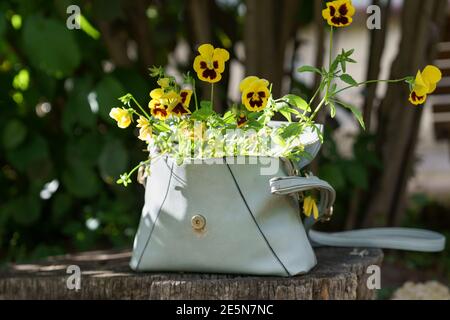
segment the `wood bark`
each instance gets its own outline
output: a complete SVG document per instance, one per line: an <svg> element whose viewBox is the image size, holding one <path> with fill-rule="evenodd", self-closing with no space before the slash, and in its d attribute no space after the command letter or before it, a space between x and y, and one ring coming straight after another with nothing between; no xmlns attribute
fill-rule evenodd
<svg viewBox="0 0 450 320"><path fill-rule="evenodd" d="M373 0L372 4L380 7L381 21L380 29L375 29L370 31L370 44L366 80L378 79L379 77L381 66L381 60L383 55L388 27L388 23L390 15L391 0L386 1ZM345 224L345 229L348 230L354 229L357 225L358 215L360 211L362 198L368 196L365 192L359 188L356 188L353 193L354 195L350 201L349 209ZM366 96L363 108L363 117L366 128L366 130L370 132L372 125L372 114L376 99L376 94L378 86L377 83L367 85L365 93Z"/></svg>
<svg viewBox="0 0 450 320"><path fill-rule="evenodd" d="M382 225L398 223L401 219L401 213L405 207L405 197L406 186L414 161L414 152L423 108L412 107L408 102L409 91L407 86L402 83L389 86L386 96L379 108L379 117L377 135L377 147L383 163L383 170L374 174L372 183L375 187L371 190L367 205L366 215L363 224L365 226ZM426 1L410 0L404 6L402 16L402 38L400 44L399 53L392 65L390 79L402 78L407 75L415 75L418 69L422 69L426 64L431 62L430 49L438 41L429 36L436 30L435 21L439 20L434 15L436 6L441 5L441 0ZM414 29L410 26L414 20ZM439 14L446 14L446 9Z"/></svg>
<svg viewBox="0 0 450 320"><path fill-rule="evenodd" d="M24 265L13 265L0 271L0 299L155 299L159 300L196 299L218 299L222 300L235 299L288 299L292 300L303 299L374 299L377 293L367 287L367 267L371 265L381 265L383 255L380 249L365 249L366 254L357 254L350 248L318 248L316 252L319 264L307 274L290 278L208 274L158 273L136 273L131 271L128 266L131 252L123 251L90 252L51 258L45 261ZM69 290L66 285L69 275L65 272L69 265L78 265L81 270L80 290Z"/></svg>
<svg viewBox="0 0 450 320"><path fill-rule="evenodd" d="M373 5L379 6L381 9L380 13L381 15L381 29L375 29L370 31L370 38L369 61L366 78L367 80L378 79L381 67L381 60L383 55L388 27L388 23L390 15L391 0L385 1L373 0ZM370 131L371 125L371 117L376 97L376 93L378 86L375 82L374 84L369 84L366 89L366 96L363 111L363 117L367 130Z"/></svg>
<svg viewBox="0 0 450 320"><path fill-rule="evenodd" d="M138 60L141 73L147 76L148 74L148 68L154 65L155 61L152 43L152 31L150 28L149 21L146 15L146 10L151 1L147 0L133 0L135 1L126 2L126 11L130 25L130 34L135 41L136 41L138 54Z"/></svg>
<svg viewBox="0 0 450 320"><path fill-rule="evenodd" d="M244 38L246 57L246 75L255 75L270 80L273 84L272 92L275 97L282 95L282 82L286 71L284 67L286 59L285 55L286 51L286 47L292 40L298 25L298 20L296 17L301 1L297 0L286 0L282 1L268 0L246 0L247 8L244 26Z"/></svg>

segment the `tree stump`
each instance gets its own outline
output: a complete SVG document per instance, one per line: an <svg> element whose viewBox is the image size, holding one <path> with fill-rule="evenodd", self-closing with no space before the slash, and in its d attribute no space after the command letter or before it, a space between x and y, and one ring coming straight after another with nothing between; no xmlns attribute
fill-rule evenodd
<svg viewBox="0 0 450 320"><path fill-rule="evenodd" d="M172 273L136 273L129 269L128 264L131 255L130 251L96 251L48 258L44 261L33 264L15 264L0 270L0 299L222 299L347 299L374 299L376 295L375 290L371 290L365 285L370 274L366 272L369 265L381 265L383 257L382 250L375 249L327 248L316 248L318 265L307 274L289 278L210 274ZM80 290L69 289L67 284L71 274L66 273L69 265L79 266L81 271Z"/></svg>

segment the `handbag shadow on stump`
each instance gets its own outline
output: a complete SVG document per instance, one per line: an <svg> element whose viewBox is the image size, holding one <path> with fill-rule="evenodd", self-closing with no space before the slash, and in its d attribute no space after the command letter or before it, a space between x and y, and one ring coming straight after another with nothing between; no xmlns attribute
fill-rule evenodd
<svg viewBox="0 0 450 320"><path fill-rule="evenodd" d="M328 183L314 176L301 177L296 175L299 170L310 163L320 150L321 142L316 131L308 130L299 137L311 157L295 163L281 158L257 157L239 157L201 160L195 160L178 166L170 156L163 156L150 164L150 176L145 183L145 201L137 233L135 237L130 267L137 271L159 271L225 273L280 276L291 276L306 273L317 264L313 246L321 245L347 247L376 247L430 252L441 251L445 246L445 239L441 234L426 230L399 228L381 228L332 233L324 233L311 230L316 219L309 217L302 221L299 196L302 191L315 190L320 191L319 220L330 219L336 192Z"/></svg>

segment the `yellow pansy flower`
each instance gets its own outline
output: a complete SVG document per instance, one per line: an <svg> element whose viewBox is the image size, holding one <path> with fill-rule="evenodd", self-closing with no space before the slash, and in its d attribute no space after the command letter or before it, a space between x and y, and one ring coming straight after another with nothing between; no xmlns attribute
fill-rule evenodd
<svg viewBox="0 0 450 320"><path fill-rule="evenodd" d="M128 127L131 124L132 120L132 114L129 110L122 108L114 108L110 110L109 116L112 118L117 121L117 123L118 127L123 129Z"/></svg>
<svg viewBox="0 0 450 320"><path fill-rule="evenodd" d="M262 111L266 107L270 94L268 89L269 83L266 79L261 79L255 76L249 76L242 80L240 84L240 90L242 93L242 102L248 111L257 112Z"/></svg>
<svg viewBox="0 0 450 320"><path fill-rule="evenodd" d="M410 102L415 105L423 104L427 100L427 95L432 93L435 91L437 84L442 78L442 74L440 70L436 67L432 65L427 65L421 73L420 69L417 73L409 99Z"/></svg>
<svg viewBox="0 0 450 320"><path fill-rule="evenodd" d="M240 113L237 119L237 128L241 128L242 127L246 124L247 124L247 120L248 122L246 115L244 113Z"/></svg>
<svg viewBox="0 0 450 320"><path fill-rule="evenodd" d="M210 44L204 44L198 47L198 51L200 54L195 58L193 67L196 72L199 79L203 81L211 83L215 83L221 80L222 76L221 75L225 69L225 62L229 60L229 54L227 50L220 48L215 48Z"/></svg>
<svg viewBox="0 0 450 320"><path fill-rule="evenodd" d="M327 21L330 26L339 27L345 27L351 24L353 20L352 16L353 17L355 13L355 9L352 4L351 0L338 0L326 3L327 8L322 11L323 18Z"/></svg>
<svg viewBox="0 0 450 320"><path fill-rule="evenodd" d="M137 121L137 128L140 128L138 138L143 141L150 142L150 140L152 136L152 128L151 128L149 120L146 118L141 116Z"/></svg>
<svg viewBox="0 0 450 320"><path fill-rule="evenodd" d="M318 208L316 202L314 198L310 196L309 196L304 199L303 208L304 213L307 217L311 216L311 212L313 215L314 219L316 219L317 220L319 216Z"/></svg>
<svg viewBox="0 0 450 320"><path fill-rule="evenodd" d="M149 106L151 114L154 117L161 120L164 120L168 118L169 114L168 108L169 108L168 102L165 98L164 100L163 98L165 94L163 89L157 88L159 89L155 89L150 92L151 101L149 102Z"/></svg>
<svg viewBox="0 0 450 320"><path fill-rule="evenodd" d="M157 83L161 88L168 88L170 85L170 79L168 78L162 78L158 80Z"/></svg>
<svg viewBox="0 0 450 320"><path fill-rule="evenodd" d="M193 92L190 90L181 90L179 94L176 96L176 100L170 104L169 111L172 114L177 116L181 116L186 114L190 114L189 105L191 98Z"/></svg>

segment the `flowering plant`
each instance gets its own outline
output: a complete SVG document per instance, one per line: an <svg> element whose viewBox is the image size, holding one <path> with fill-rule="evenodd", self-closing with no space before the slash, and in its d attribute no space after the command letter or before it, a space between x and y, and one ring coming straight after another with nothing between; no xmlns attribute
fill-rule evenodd
<svg viewBox="0 0 450 320"><path fill-rule="evenodd" d="M321 77L321 82L310 100L306 101L302 97L291 94L278 98L272 97L270 81L253 76L248 76L240 82L241 101L230 106L229 111L222 115L215 112L213 107L214 85L220 81L230 58L229 52L221 48L215 48L210 44L203 44L198 47L198 53L192 66L199 80L210 84L211 100L199 101L196 92L196 79L189 73L183 76L183 83L178 83L174 77L167 74L162 67L150 67L150 76L157 78L158 88L151 90L148 107L144 107L129 93L119 99L124 106L112 109L110 114L120 128L127 128L136 120L136 126L139 130L138 138L147 143L150 154L147 160L140 163L128 173L123 174L117 182L125 186L131 182L131 175L140 168L144 168L153 159L162 155L169 155L181 163L187 159L221 158L227 156L257 156L280 157L296 160L309 156L298 137L306 130L314 130L322 140L322 132L316 124L315 119L319 111L325 107L334 118L337 106L349 109L364 129L364 124L360 110L351 105L339 100L338 95L346 90L375 82L405 82L409 85L411 93L408 101L415 105L424 103L428 95L434 91L441 78L441 72L435 66L428 66L414 77L410 76L395 80L373 80L358 82L347 72L347 64L356 63L352 58L353 50L343 50L333 58L333 29L347 27L352 23L355 10L350 0L338 0L327 3L322 15L330 27L329 42L329 57L328 66L320 69L312 66L302 66L296 71L318 73ZM307 197L308 201L304 205L304 210L307 215L317 215L317 208L313 198ZM270 121L277 112L287 119L283 124L274 126Z"/></svg>

